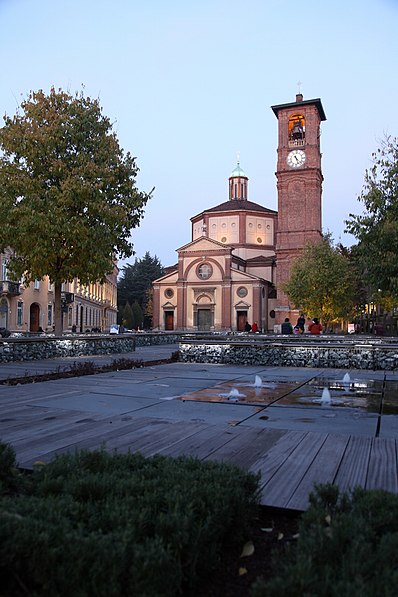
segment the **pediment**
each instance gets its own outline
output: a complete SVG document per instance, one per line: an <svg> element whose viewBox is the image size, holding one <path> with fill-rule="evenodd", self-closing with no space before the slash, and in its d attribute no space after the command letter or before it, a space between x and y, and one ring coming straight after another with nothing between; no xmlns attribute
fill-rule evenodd
<svg viewBox="0 0 398 597"><path fill-rule="evenodd" d="M177 249L177 253L190 252L201 252L205 253L208 252L221 251L231 253L233 249L230 245L226 246L226 245L222 243L207 237L201 237Z"/></svg>

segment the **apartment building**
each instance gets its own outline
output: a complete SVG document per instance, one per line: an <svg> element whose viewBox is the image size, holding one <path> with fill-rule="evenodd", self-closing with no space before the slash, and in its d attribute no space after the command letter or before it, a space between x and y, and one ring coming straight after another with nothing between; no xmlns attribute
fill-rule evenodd
<svg viewBox="0 0 398 597"><path fill-rule="evenodd" d="M8 253L0 254L0 328L5 328L13 332L36 332L41 331L52 332L54 324L54 288L47 277L33 282L26 286L22 283L11 280L8 271ZM62 285L62 296L63 330L68 331L84 332L93 330L109 331L110 326L117 322L117 281L118 269L115 264L113 272L107 276L104 284L95 283L87 285L80 284L78 279Z"/></svg>

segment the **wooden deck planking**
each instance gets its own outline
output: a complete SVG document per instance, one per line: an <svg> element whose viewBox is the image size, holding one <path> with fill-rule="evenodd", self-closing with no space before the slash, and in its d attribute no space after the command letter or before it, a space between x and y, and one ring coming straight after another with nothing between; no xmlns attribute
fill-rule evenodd
<svg viewBox="0 0 398 597"><path fill-rule="evenodd" d="M107 440L106 447L108 449L138 452L148 457L162 452L163 448L171 446L192 436L206 428L205 423L178 423L167 421L152 419L152 424L150 424L143 429L138 429L132 434L128 428L123 434L109 440Z"/></svg>
<svg viewBox="0 0 398 597"><path fill-rule="evenodd" d="M334 481L342 491L346 491L352 489L357 486L365 487L373 438L369 437L350 436L349 441L338 470Z"/></svg>
<svg viewBox="0 0 398 597"><path fill-rule="evenodd" d="M53 415L54 411L43 410L34 408L30 411L23 414L7 424L7 428L3 429L0 428L0 438L7 442L9 437L13 444L23 441L28 437L32 439L38 436L41 436L48 431L52 433L66 429L70 429L72 425L85 420L87 413L76 411L72 412L59 410ZM99 421L104 417L96 415L92 420Z"/></svg>
<svg viewBox="0 0 398 597"><path fill-rule="evenodd" d="M203 429L181 441L173 445L165 447L161 450L162 454L174 457L182 455L189 455L203 460L207 458L221 447L230 442L235 435L245 433L242 429L238 430L234 427L226 428L225 426L213 425L206 425Z"/></svg>
<svg viewBox="0 0 398 597"><path fill-rule="evenodd" d="M310 466L316 457L328 434L312 433L307 433L297 446L290 453L278 469L267 479L261 482L262 501L270 506L276 506L286 508L296 489ZM275 450L279 446L276 443Z"/></svg>
<svg viewBox="0 0 398 597"><path fill-rule="evenodd" d="M277 441L288 432L286 430L272 429L245 428L246 430L245 435L239 435L232 438L231 441L223 445L210 455L211 459L214 460L232 463L238 466L248 469L263 456L264 456ZM233 429L239 429L238 426Z"/></svg>
<svg viewBox="0 0 398 597"><path fill-rule="evenodd" d="M37 460L41 460L48 461L52 454L58 453L61 451L75 450L85 445L91 448L100 447L107 442L108 439L120 433L126 427L132 427L135 425L138 429L148 422L143 419L138 419L134 422L115 418L111 420L95 421L84 423L73 429L66 429L60 433L55 433L49 434L44 437L38 438L34 441L27 441L17 445L17 453L19 461L25 465L29 462Z"/></svg>
<svg viewBox="0 0 398 597"><path fill-rule="evenodd" d="M370 455L368 473L365 485L366 489L383 489L394 493L398 493L397 463L397 448L395 440L388 440L380 438L375 438L372 443Z"/></svg>
<svg viewBox="0 0 398 597"><path fill-rule="evenodd" d="M328 435L325 441L321 446L315 458L312 462L286 505L287 508L295 510L303 510L308 506L310 493L314 490L315 484L332 483L335 477L345 451L349 440L349 436Z"/></svg>
<svg viewBox="0 0 398 597"><path fill-rule="evenodd" d="M157 453L173 456L188 455L206 460L226 461L261 474L261 502L266 505L305 511L308 506L308 498L316 483L336 483L343 491L360 485L369 489L379 488L398 493L397 440L356 436L344 436L311 432L253 428L243 425L211 425L201 422L177 422L160 419L64 410L42 407L27 400L22 403L2 405L0 425L0 439L13 445L20 466L30 468L36 460L47 462L59 453L81 449L95 449L104 446L108 451L128 452L140 452L149 457Z"/></svg>

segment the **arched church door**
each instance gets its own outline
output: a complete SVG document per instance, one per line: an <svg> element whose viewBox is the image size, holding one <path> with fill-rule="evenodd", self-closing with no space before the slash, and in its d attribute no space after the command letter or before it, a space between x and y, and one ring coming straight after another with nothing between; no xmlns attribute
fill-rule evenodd
<svg viewBox="0 0 398 597"><path fill-rule="evenodd" d="M37 303L33 303L30 308L30 323L29 330L32 332L37 332L39 329L39 325L40 307Z"/></svg>
<svg viewBox="0 0 398 597"><path fill-rule="evenodd" d="M7 301L4 297L0 302L0 328L8 328L8 303Z"/></svg>

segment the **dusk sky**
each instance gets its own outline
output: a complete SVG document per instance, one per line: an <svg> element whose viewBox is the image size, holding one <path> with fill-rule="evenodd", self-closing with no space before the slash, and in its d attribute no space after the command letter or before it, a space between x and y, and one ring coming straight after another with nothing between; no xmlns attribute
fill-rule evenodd
<svg viewBox="0 0 398 597"><path fill-rule="evenodd" d="M2 64L0 82L1 114L13 115L30 90L61 88L73 93L84 88L85 95L99 99L104 114L110 118L122 148L136 157L140 172L137 185L144 192L156 187L140 228L132 233L136 255L126 261L132 263L148 251L166 266L177 262L176 249L191 241L191 217L228 199L228 177L236 165L238 151L241 166L249 178L249 200L277 210L276 174L277 120L270 106L294 101L299 85L305 100L320 97L328 120L322 123L323 229L332 233L334 240L349 245L355 240L343 232L349 212L362 213L362 205L356 200L363 187L365 170L372 165L371 156L386 135L398 136L397 102L398 98L398 0L337 0L333 2L280 0L167 0L78 0L0 0L1 48Z"/></svg>

